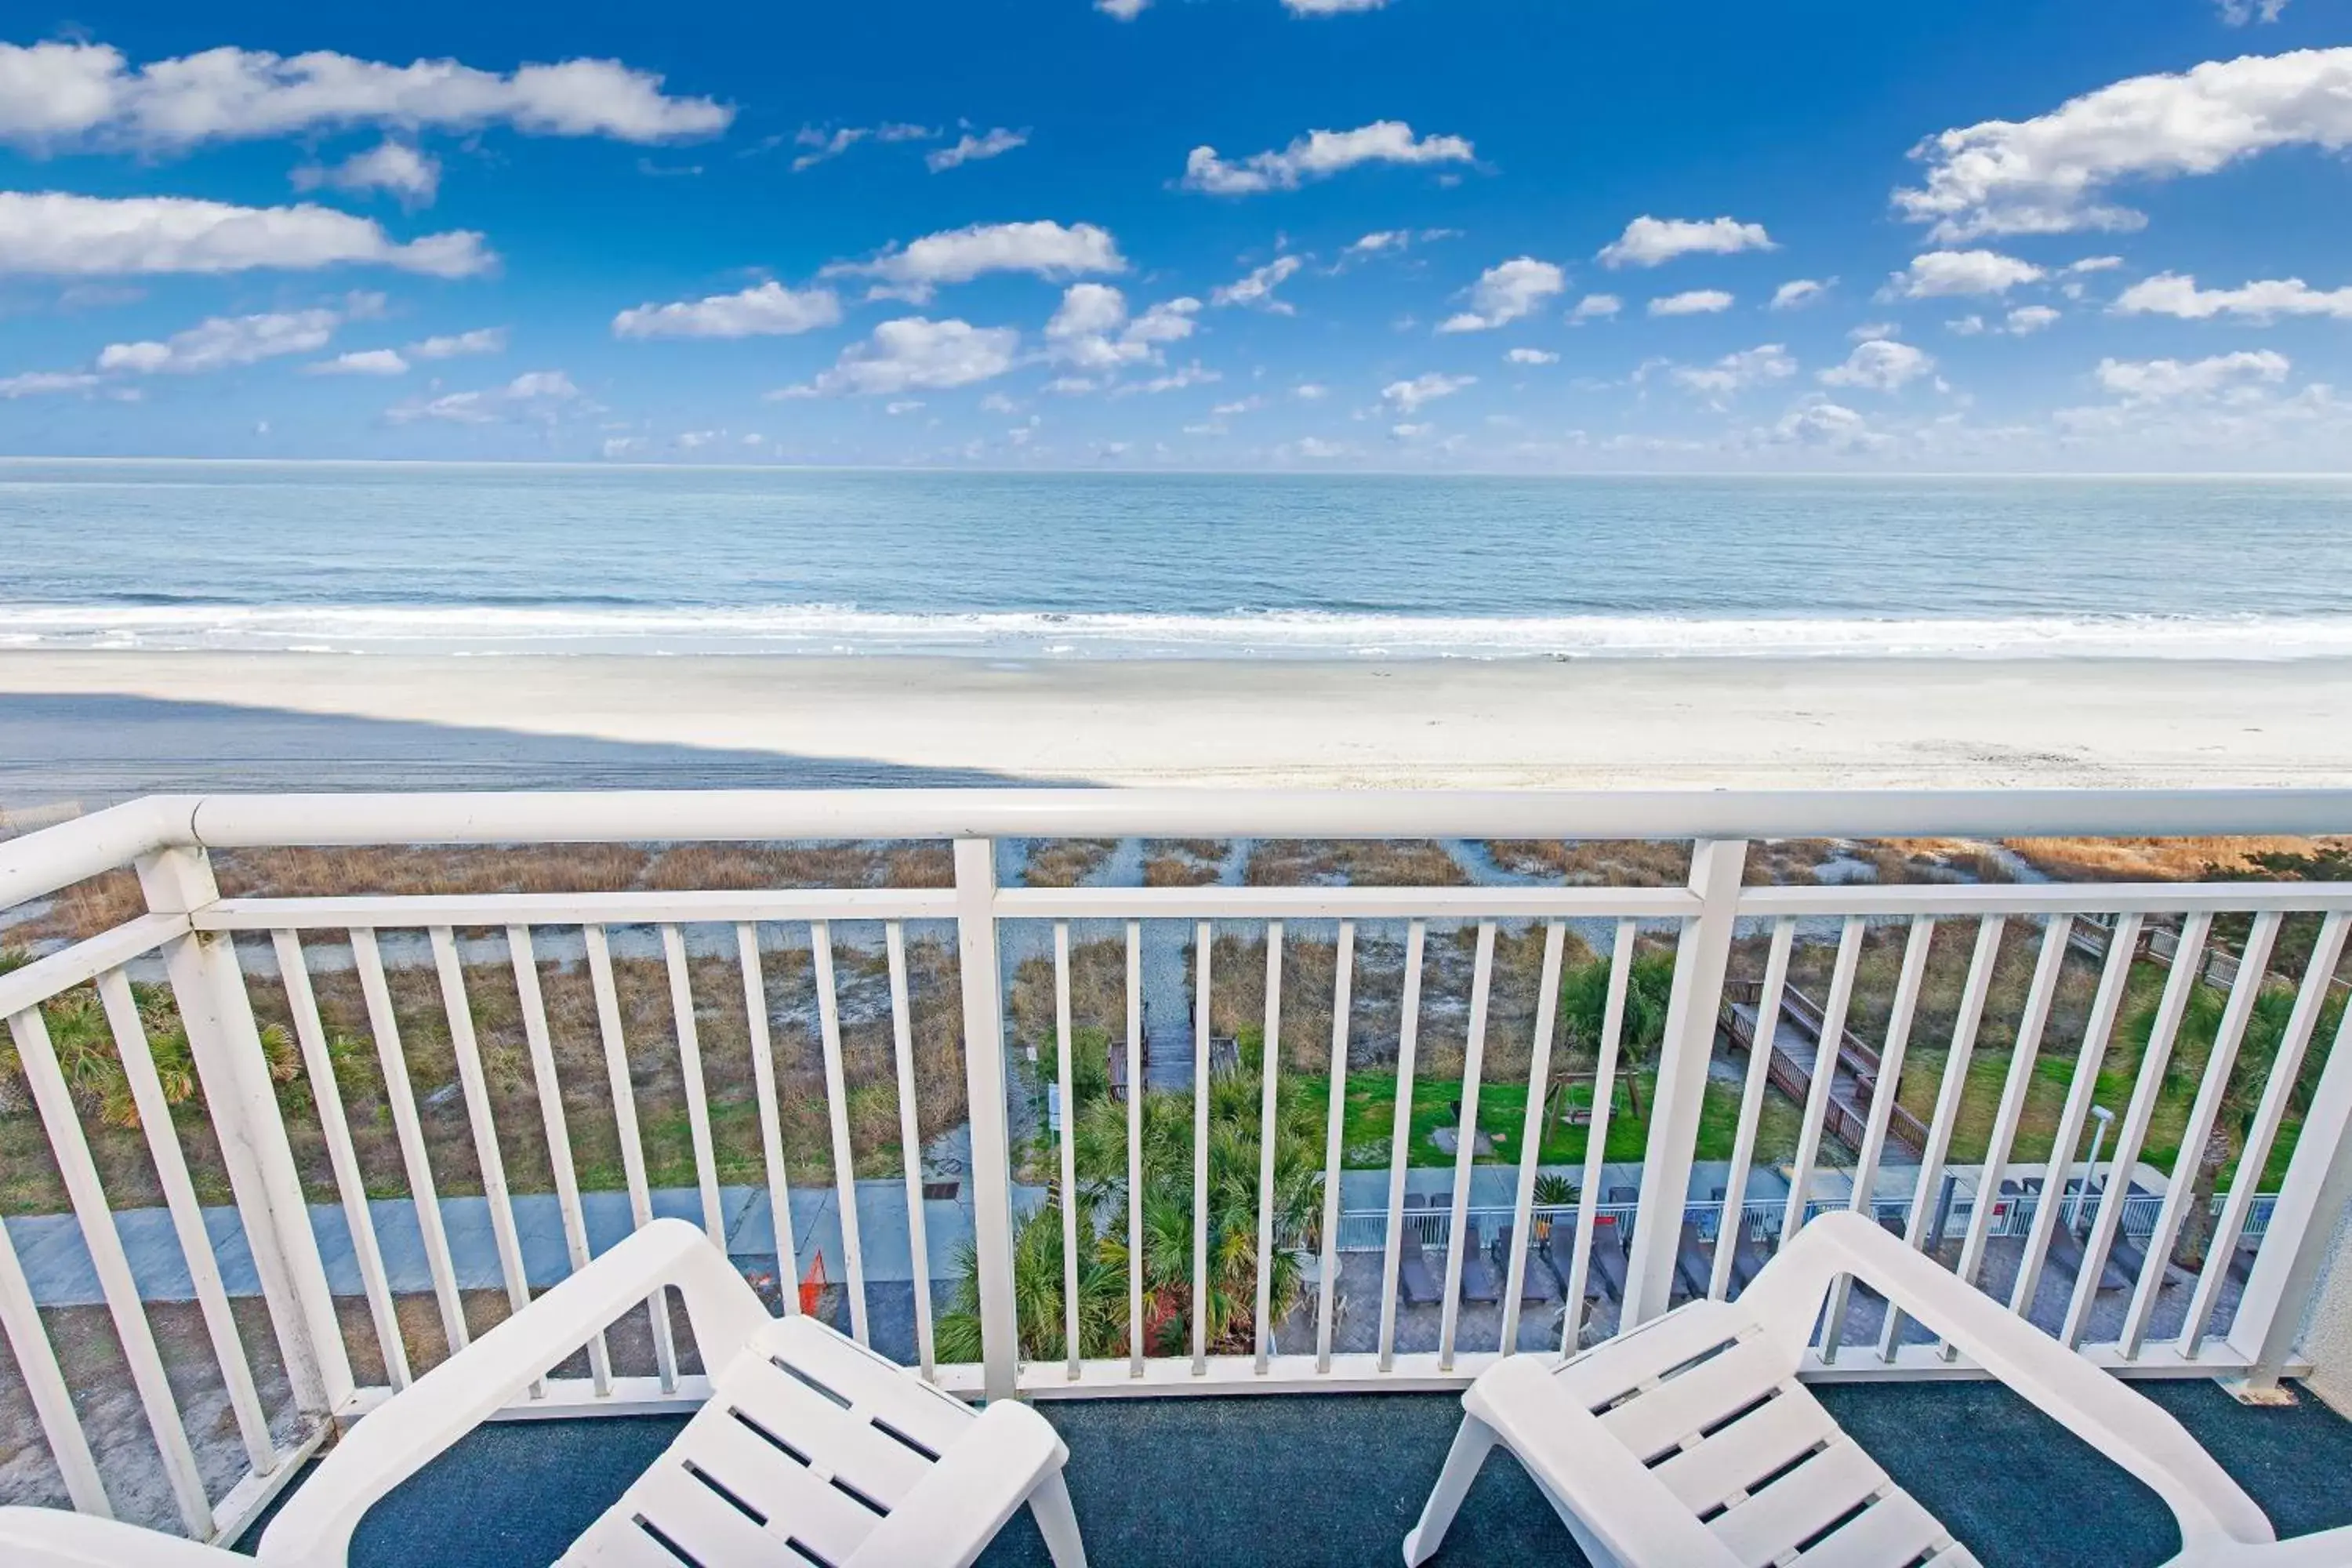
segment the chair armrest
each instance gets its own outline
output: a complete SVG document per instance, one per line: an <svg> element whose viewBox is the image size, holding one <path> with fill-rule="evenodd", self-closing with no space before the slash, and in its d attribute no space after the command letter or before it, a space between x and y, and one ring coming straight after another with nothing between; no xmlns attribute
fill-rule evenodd
<svg viewBox="0 0 2352 1568"><path fill-rule="evenodd" d="M1673 1563L1684 1568L1738 1568L1739 1559L1591 1414L1579 1404L1554 1375L1558 1363L1539 1355L1512 1355L1483 1373L1463 1398L1470 1415L1495 1428L1558 1507L1595 1535L1610 1560L1627 1563Z"/></svg>
<svg viewBox="0 0 2352 1568"><path fill-rule="evenodd" d="M1761 1272L1738 1301L1779 1338L1793 1361L1801 1357L1831 1280L1850 1273L1944 1338L1996 1378L2153 1489L2175 1514L2188 1555L2225 1543L2268 1543L2274 1534L2263 1512L2174 1417L1900 1239L1857 1214L1836 1213L1816 1218Z"/></svg>
<svg viewBox="0 0 2352 1568"><path fill-rule="evenodd" d="M1043 1478L1064 1464L1068 1451L1052 1426L1032 1408L1010 1400L991 1405L849 1558L847 1568L887 1568L911 1563L968 1568Z"/></svg>
<svg viewBox="0 0 2352 1568"><path fill-rule="evenodd" d="M2232 1543L2184 1552L2166 1564L2164 1568L2342 1568L2352 1563L2352 1526L2306 1534L2285 1541L2256 1544Z"/></svg>
<svg viewBox="0 0 2352 1568"><path fill-rule="evenodd" d="M226 1549L196 1542L113 1520L47 1508L0 1506L0 1560L16 1568L123 1568L133 1563L144 1568L236 1568L242 1560Z"/></svg>
<svg viewBox="0 0 2352 1568"><path fill-rule="evenodd" d="M358 1421L298 1489L261 1539L260 1561L333 1568L345 1564L352 1533L369 1508L625 1313L666 1286L683 1298L705 1367L716 1369L771 1319L756 1295L702 1230L681 1219L654 1220Z"/></svg>

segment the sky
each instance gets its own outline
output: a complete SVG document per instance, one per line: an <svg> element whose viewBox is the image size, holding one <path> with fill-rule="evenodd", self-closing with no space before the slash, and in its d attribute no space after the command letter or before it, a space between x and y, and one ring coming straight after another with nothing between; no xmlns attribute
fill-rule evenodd
<svg viewBox="0 0 2352 1568"><path fill-rule="evenodd" d="M1589 7L1531 0L900 0L731 8L687 20L611 0L327 6L280 0L94 0L45 17L33 0L0 29L0 456L505 460L1347 471L2244 471L2351 469L2352 6L2340 0L1934 0Z"/></svg>

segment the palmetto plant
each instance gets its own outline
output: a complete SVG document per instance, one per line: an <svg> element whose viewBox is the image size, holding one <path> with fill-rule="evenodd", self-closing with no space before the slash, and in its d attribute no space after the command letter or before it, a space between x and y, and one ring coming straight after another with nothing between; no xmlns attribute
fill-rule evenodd
<svg viewBox="0 0 2352 1568"><path fill-rule="evenodd" d="M1255 1345L1262 1080L1255 1072L1235 1071L1214 1076L1208 1086L1207 1288L1200 1306L1212 1352L1244 1352ZM1081 1093L1072 1132L1075 1167L1080 1352L1088 1358L1121 1355L1129 1349L1129 1108L1123 1100ZM1168 1352L1190 1346L1193 1310L1194 1102L1189 1089L1147 1092L1141 1100L1143 1331L1148 1352ZM1309 1244L1321 1207L1323 1108L1318 1098L1281 1085L1277 1089L1268 1315L1278 1324L1297 1301L1299 1284L1296 1250ZM1057 1191L1017 1226L1013 1246L1015 1310L1024 1357L1045 1361L1066 1356L1062 1194ZM937 1328L939 1353L950 1359L980 1358L978 1259L969 1248L960 1258L955 1300Z"/></svg>
<svg viewBox="0 0 2352 1568"><path fill-rule="evenodd" d="M77 1102L109 1126L136 1130L142 1122L110 1025L95 987L84 984L44 1002L40 1010L59 1068ZM165 1103L176 1107L194 1098L199 1087L192 1050L170 991L164 986L132 983L131 994ZM284 1085L296 1077L299 1056L282 1025L262 1028L261 1040L273 1079ZM0 1038L0 1113L12 1113L26 1108L14 1090L22 1080L22 1063L12 1038ZM17 965L0 953L0 972Z"/></svg>

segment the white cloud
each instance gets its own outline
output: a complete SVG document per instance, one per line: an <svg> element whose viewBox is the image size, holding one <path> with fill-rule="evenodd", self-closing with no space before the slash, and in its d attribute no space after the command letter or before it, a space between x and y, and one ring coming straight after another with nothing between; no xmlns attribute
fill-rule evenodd
<svg viewBox="0 0 2352 1568"><path fill-rule="evenodd" d="M1186 297L1155 305L1139 317L1129 318L1124 295L1117 288L1097 283L1080 283L1070 286L1045 331L1049 353L1056 360L1090 371L1106 371L1134 364L1161 363L1161 344L1187 338L1194 331L1201 301Z"/></svg>
<svg viewBox="0 0 2352 1568"><path fill-rule="evenodd" d="M921 399L900 399L887 403L884 406L884 414L895 417L923 409L927 405Z"/></svg>
<svg viewBox="0 0 2352 1568"><path fill-rule="evenodd" d="M887 144L934 139L940 132L914 123L887 122L873 127L843 127L827 130L803 125L792 138L794 144L809 150L793 159L791 171L797 174L839 157L867 139Z"/></svg>
<svg viewBox="0 0 2352 1568"><path fill-rule="evenodd" d="M2034 305L2016 308L2008 312L2006 331L2012 336L2026 336L2053 325L2060 319L2061 312L2052 307Z"/></svg>
<svg viewBox="0 0 2352 1568"><path fill-rule="evenodd" d="M1354 454L1355 449L1350 444L1308 436L1277 448L1277 457L1295 457L1314 459L1326 459L1348 457Z"/></svg>
<svg viewBox="0 0 2352 1568"><path fill-rule="evenodd" d="M1443 333L1491 330L1522 319L1542 307L1544 301L1565 291L1566 275L1558 265L1522 256L1486 269L1469 291L1471 310L1450 318L1437 329Z"/></svg>
<svg viewBox="0 0 2352 1568"><path fill-rule="evenodd" d="M961 283L989 273L1024 272L1054 280L1090 274L1119 274L1129 268L1109 231L1088 223L1066 226L1050 220L988 225L979 224L926 236L901 248L893 247L868 262L836 262L823 268L823 276L869 276L879 279L874 294L919 302L927 301L940 285Z"/></svg>
<svg viewBox="0 0 2352 1568"><path fill-rule="evenodd" d="M373 221L311 205L258 208L181 197L105 198L59 193L0 192L0 272L82 276L170 273L224 273L257 268L307 269L339 264L375 264L447 279L478 275L496 265L478 232L454 231L397 244Z"/></svg>
<svg viewBox="0 0 2352 1568"><path fill-rule="evenodd" d="M1223 381L1222 373L1205 367L1197 360L1167 374L1139 382L1120 383L1110 388L1113 396L1123 396L1137 394L1153 395Z"/></svg>
<svg viewBox="0 0 2352 1568"><path fill-rule="evenodd" d="M1524 365L1546 365L1559 363L1559 353L1537 349L1521 347L1509 350L1505 356L1507 363Z"/></svg>
<svg viewBox="0 0 2352 1568"><path fill-rule="evenodd" d="M2224 314L2266 322L2283 316L2352 319L2352 286L2328 290L2313 289L2300 278L2247 282L2237 289L2200 290L2193 276L2166 273L2135 283L2116 299L2113 310L2125 314L2160 314L2186 320L2206 320Z"/></svg>
<svg viewBox="0 0 2352 1568"><path fill-rule="evenodd" d="M1704 396L1718 405L1736 394L1752 387L1787 379L1794 374L1798 366L1781 344L1767 344L1726 355L1707 367L1678 366L1672 371L1673 379L1679 384Z"/></svg>
<svg viewBox="0 0 2352 1568"><path fill-rule="evenodd" d="M1409 381L1399 380L1383 388L1381 396L1408 416L1417 413L1425 404L1453 395L1475 384L1478 378L1473 374L1457 376L1432 372Z"/></svg>
<svg viewBox="0 0 2352 1568"><path fill-rule="evenodd" d="M2271 351L2244 351L2189 362L2169 359L2134 362L2103 358L2095 373L2102 388L2133 404L2202 398L2251 384L2279 384L2293 368L2287 357Z"/></svg>
<svg viewBox="0 0 2352 1568"><path fill-rule="evenodd" d="M331 168L307 164L293 171L294 188L306 192L325 187L359 195L380 189L397 196L407 209L429 205L436 195L441 169L437 161L407 143L387 140L373 149L355 155Z"/></svg>
<svg viewBox="0 0 2352 1568"><path fill-rule="evenodd" d="M1295 16L1318 16L1365 12L1382 8L1389 0L1283 0L1284 6Z"/></svg>
<svg viewBox="0 0 2352 1568"><path fill-rule="evenodd" d="M1295 314L1294 306L1274 296L1275 289L1300 270L1304 264L1297 256L1281 256L1252 271L1235 282L1213 289L1210 302L1216 307L1243 306L1257 308L1274 314Z"/></svg>
<svg viewBox="0 0 2352 1568"><path fill-rule="evenodd" d="M211 318L166 340L110 343L100 352L96 367L100 373L194 374L252 363L267 358L313 352L327 345L347 313L325 307L303 310ZM377 297L363 297L357 314L370 314L380 301Z"/></svg>
<svg viewBox="0 0 2352 1568"><path fill-rule="evenodd" d="M1783 283L1775 292L1769 303L1770 310L1780 310L1801 308L1817 302L1825 296L1830 286L1828 282L1808 279L1798 279Z"/></svg>
<svg viewBox="0 0 2352 1568"><path fill-rule="evenodd" d="M1095 0L1095 9L1121 21L1134 21L1149 5L1151 0Z"/></svg>
<svg viewBox="0 0 2352 1568"><path fill-rule="evenodd" d="M1411 243L1412 235L1410 230L1390 230L1369 233L1344 247L1343 254L1350 256L1367 256L1403 248Z"/></svg>
<svg viewBox="0 0 2352 1568"><path fill-rule="evenodd" d="M561 370L525 373L500 388L453 393L397 405L385 411L385 420L397 426L430 421L482 426L519 418L550 419L559 416L561 408L580 399L580 390ZM606 456L615 455L611 442L606 443ZM635 442L622 450L634 449L643 442Z"/></svg>
<svg viewBox="0 0 2352 1568"><path fill-rule="evenodd" d="M1893 444L1890 438L1871 429L1866 419L1857 411L1822 397L1811 397L1792 407L1770 430L1769 438L1780 443L1851 452L1884 450Z"/></svg>
<svg viewBox="0 0 2352 1568"><path fill-rule="evenodd" d="M1842 364L1822 370L1817 377L1823 384L1864 388L1892 393L1934 371L1935 359L1917 348L1897 341L1873 339L1857 344Z"/></svg>
<svg viewBox="0 0 2352 1568"><path fill-rule="evenodd" d="M90 372L32 372L0 379L0 398L14 400L26 396L89 390L101 384L103 378Z"/></svg>
<svg viewBox="0 0 2352 1568"><path fill-rule="evenodd" d="M2289 0L2217 0L2220 19L2227 26L2242 26L2257 22L2264 24L2275 23L2284 13Z"/></svg>
<svg viewBox="0 0 2352 1568"><path fill-rule="evenodd" d="M415 359L435 360L503 352L508 344L508 329L499 327L475 330L457 334L432 336L408 346L408 353Z"/></svg>
<svg viewBox="0 0 2352 1568"><path fill-rule="evenodd" d="M307 367L307 374L380 376L404 374L410 369L409 362L396 350L379 349L348 353Z"/></svg>
<svg viewBox="0 0 2352 1568"><path fill-rule="evenodd" d="M2119 256L2105 255L2084 258L2063 268L2062 272L2072 275L2086 274L2116 269L2124 266L2124 259Z"/></svg>
<svg viewBox="0 0 2352 1568"><path fill-rule="evenodd" d="M1324 400L1328 395L1328 388L1319 384L1310 383L1302 383L1294 387L1291 395L1299 400L1312 402Z"/></svg>
<svg viewBox="0 0 2352 1568"><path fill-rule="evenodd" d="M956 318L935 321L919 316L879 323L867 342L844 350L835 365L806 384L773 395L897 395L914 389L946 390L993 378L1013 368L1019 345L1019 331L1012 328L979 328Z"/></svg>
<svg viewBox="0 0 2352 1568"><path fill-rule="evenodd" d="M1621 237L1598 253L1598 259L1610 268L1628 266L1654 267L1686 254L1731 254L1751 249L1769 250L1777 247L1763 226L1722 216L1708 220L1662 219L1644 215L1630 222Z"/></svg>
<svg viewBox="0 0 2352 1568"><path fill-rule="evenodd" d="M611 60L576 59L500 73L477 69L444 58L397 66L323 51L288 57L226 47L131 68L121 51L102 44L52 42L25 47L0 43L0 140L38 149L81 142L174 151L207 142L301 134L360 125L466 132L501 123L527 134L605 137L643 143L713 134L727 128L735 111L711 99L667 96L662 78Z"/></svg>
<svg viewBox="0 0 2352 1568"><path fill-rule="evenodd" d="M1567 319L1573 324L1582 324L1591 321L1612 319L1618 315L1623 307L1620 297L1607 294L1588 294L1570 311Z"/></svg>
<svg viewBox="0 0 2352 1568"><path fill-rule="evenodd" d="M1182 187L1213 195L1245 195L1297 188L1303 183L1327 177L1367 163L1384 163L1412 165L1475 162L1473 143L1454 135L1433 135L1417 139L1407 122L1383 120L1345 132L1316 129L1278 152L1260 152L1234 163L1222 160L1213 146L1199 145L1188 155Z"/></svg>
<svg viewBox="0 0 2352 1568"><path fill-rule="evenodd" d="M1734 296L1722 290L1698 289L1654 299L1649 301L1646 311L1654 317L1671 317L1724 312L1735 303Z"/></svg>
<svg viewBox="0 0 2352 1568"><path fill-rule="evenodd" d="M934 150L925 156L926 166L932 173L945 172L969 162L991 159L1026 145L1029 140L1029 132L997 127L977 137L966 132L952 146Z"/></svg>
<svg viewBox="0 0 2352 1568"><path fill-rule="evenodd" d="M1913 151L1928 169L1923 186L1895 192L1895 205L1907 217L1932 224L1932 237L1949 242L1984 236L2137 229L2147 222L2144 214L2105 199L2107 188L2119 182L2210 174L2265 151L2306 144L2334 153L2352 143L2352 47L2206 62L2185 72L2133 77L2076 98L2047 114L2022 121L1993 121L1943 132Z"/></svg>
<svg viewBox="0 0 2352 1568"><path fill-rule="evenodd" d="M1901 329L1898 324L1891 322L1865 322L1851 330L1847 335L1850 342L1862 342L1875 338L1895 338L1900 336Z"/></svg>
<svg viewBox="0 0 2352 1568"><path fill-rule="evenodd" d="M1916 256L1906 269L1890 276L1887 291L1890 295L1915 299L1942 297L2002 294L2019 285L2045 278L2045 269L2025 261L1982 248L1963 251L1941 250Z"/></svg>
<svg viewBox="0 0 2352 1568"><path fill-rule="evenodd" d="M625 338L682 337L734 339L753 336L791 335L837 324L843 317L839 300L832 289L816 288L795 291L772 280L730 294L657 305L651 302L619 312L611 323L614 335Z"/></svg>

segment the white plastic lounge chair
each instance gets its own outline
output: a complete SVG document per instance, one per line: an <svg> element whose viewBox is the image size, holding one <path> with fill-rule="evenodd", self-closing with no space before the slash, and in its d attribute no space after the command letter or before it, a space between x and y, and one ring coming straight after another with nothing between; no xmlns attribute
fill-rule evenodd
<svg viewBox="0 0 2352 1568"><path fill-rule="evenodd" d="M667 1285L683 1299L714 1393L663 1456L562 1556L562 1564L722 1568L806 1560L844 1568L970 1565L1024 1501L1031 1507L1057 1568L1083 1568L1084 1553L1061 1470L1067 1450L1043 1416L1010 1400L976 1411L809 1317L773 1318L720 1251L687 1221L653 1221L360 1421L288 1502L261 1540L261 1562L342 1568L354 1530L370 1507L613 1322Z"/></svg>
<svg viewBox="0 0 2352 1568"><path fill-rule="evenodd" d="M1734 1302L1696 1301L1563 1363L1544 1355L1514 1355L1491 1367L1464 1396L1466 1415L1417 1527L1404 1539L1404 1562L1415 1566L1433 1557L1492 1446L1505 1444L1537 1480L1587 1556L1602 1568L1757 1568L1770 1563L1872 1568L1972 1564L1978 1561L1846 1436L1795 1376L1832 1282L1849 1272L1947 1338L2003 1384L2084 1439L2156 1492L2174 1512L2184 1544L2175 1568L2302 1568L2352 1563L2352 1528L2276 1543L2265 1515L2171 1415L1862 1216L1840 1212L1812 1221Z"/></svg>

